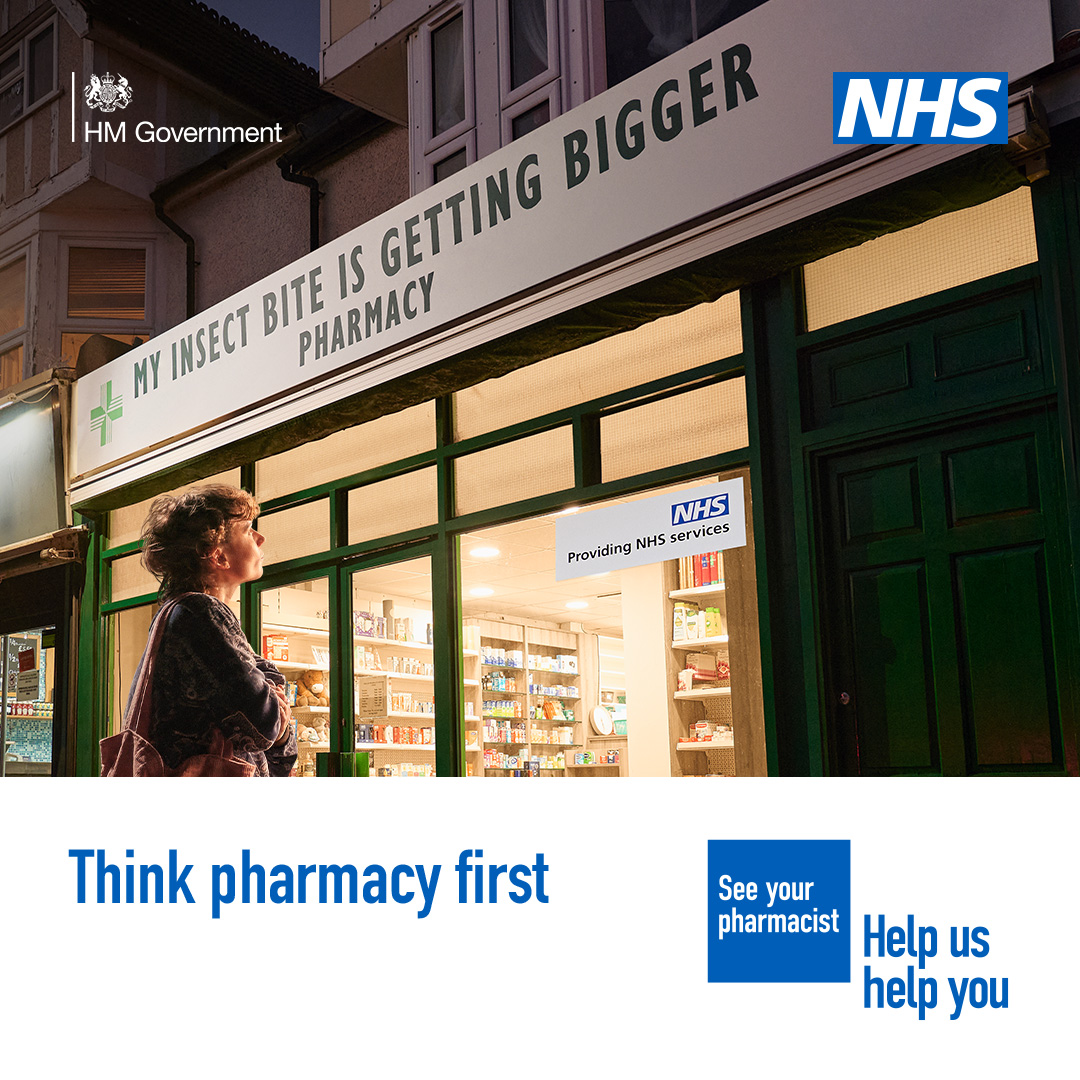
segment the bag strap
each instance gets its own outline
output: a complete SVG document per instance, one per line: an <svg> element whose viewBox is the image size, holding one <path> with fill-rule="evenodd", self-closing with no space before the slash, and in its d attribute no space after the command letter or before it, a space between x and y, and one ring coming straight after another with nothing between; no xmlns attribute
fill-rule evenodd
<svg viewBox="0 0 1080 1080"><path fill-rule="evenodd" d="M122 729L130 729L149 741L151 710L152 679L154 664L169 615L175 605L184 596L179 596L165 601L155 616L150 629L149 639L138 674L130 695L127 708L122 725Z"/></svg>

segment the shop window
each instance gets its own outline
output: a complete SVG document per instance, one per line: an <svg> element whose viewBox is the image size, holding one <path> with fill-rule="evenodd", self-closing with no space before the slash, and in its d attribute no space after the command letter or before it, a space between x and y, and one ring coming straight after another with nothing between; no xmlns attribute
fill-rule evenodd
<svg viewBox="0 0 1080 1080"><path fill-rule="evenodd" d="M410 39L415 75L412 86L411 115L415 118L413 139L414 185L417 191L449 176L467 164L542 125L564 109L560 72L558 5L555 0L505 0L475 4L467 0L420 26ZM491 74L483 67L495 53Z"/></svg>
<svg viewBox="0 0 1080 1080"><path fill-rule="evenodd" d="M459 458L455 462L456 513L462 515L570 488L574 486L574 458L572 432L568 425Z"/></svg>
<svg viewBox="0 0 1080 1080"><path fill-rule="evenodd" d="M434 525L438 519L437 484L437 469L433 466L350 490L348 500L348 544L354 544Z"/></svg>
<svg viewBox="0 0 1080 1080"><path fill-rule="evenodd" d="M157 608L156 602L116 612L111 618L110 637L112 650L111 659L112 671L109 716L107 735L119 732L124 711L135 674L149 638L150 625Z"/></svg>
<svg viewBox="0 0 1080 1080"><path fill-rule="evenodd" d="M111 586L110 599L114 602L132 599L136 597L158 593L158 581L142 566L141 553L131 555L111 560Z"/></svg>
<svg viewBox="0 0 1080 1080"><path fill-rule="evenodd" d="M608 87L614 86L765 2L765 0L605 0L602 6L604 23L604 49Z"/></svg>
<svg viewBox="0 0 1080 1080"><path fill-rule="evenodd" d="M983 204L938 217L907 229L886 235L804 266L803 274L807 330L814 330L1031 263L1038 260L1030 188L1022 187L1009 194Z"/></svg>
<svg viewBox="0 0 1080 1080"><path fill-rule="evenodd" d="M69 318L88 318L143 321L146 316L146 252L145 248L71 247L68 251L68 291L67 314Z"/></svg>
<svg viewBox="0 0 1080 1080"><path fill-rule="evenodd" d="M287 690L296 726L298 747L297 774L303 776L315 776L317 754L330 748L330 714L331 694L336 692L330 681L330 606L328 577L317 578L262 591L260 598L260 640L262 655L273 662L287 680Z"/></svg>
<svg viewBox="0 0 1080 1080"><path fill-rule="evenodd" d="M322 552L330 548L329 499L325 499L290 509L260 515L256 529L265 536L264 555L267 564L282 562Z"/></svg>
<svg viewBox="0 0 1080 1080"><path fill-rule="evenodd" d="M47 776L52 774L56 637L55 627L46 627L0 636L0 680L6 687L6 710L3 717L3 751L0 763L0 776Z"/></svg>
<svg viewBox="0 0 1080 1080"><path fill-rule="evenodd" d="M381 466L435 449L436 433L434 402L430 401L356 426L256 462L256 497L265 501Z"/></svg>
<svg viewBox="0 0 1080 1080"><path fill-rule="evenodd" d="M38 28L0 57L0 130L16 121L35 104L57 88L55 30L55 25L51 22L43 28Z"/></svg>
<svg viewBox="0 0 1080 1080"><path fill-rule="evenodd" d="M765 775L764 735L752 528L746 546L674 561L657 549L658 561L560 581L555 578L558 513L465 533L460 539L465 686L462 728L468 776L604 776ZM663 495L677 498L685 484L588 507L584 514ZM749 505L748 476L740 470L745 493ZM695 487L721 477L696 480Z"/></svg>
<svg viewBox="0 0 1080 1080"><path fill-rule="evenodd" d="M152 497L113 511L109 514L109 547L117 547L138 541L153 498ZM196 486L214 483L226 484L235 487L240 487L240 469L232 469L172 490L169 494L178 495Z"/></svg>
<svg viewBox="0 0 1080 1080"><path fill-rule="evenodd" d="M613 335L593 344L564 353L476 385L454 395L455 437L460 440L567 408L740 353L742 349L739 294L734 291L713 303L698 305L676 315L658 319L629 332Z"/></svg>
<svg viewBox="0 0 1080 1080"><path fill-rule="evenodd" d="M431 565L428 557L359 570L351 575L354 677L353 707L355 750L368 755L368 773L375 776L427 777L435 775L435 727L433 618L431 598Z"/></svg>
<svg viewBox="0 0 1080 1080"><path fill-rule="evenodd" d="M673 396L603 415L600 420L602 475L603 483L746 447L749 443L745 395L745 378L738 377Z"/></svg>

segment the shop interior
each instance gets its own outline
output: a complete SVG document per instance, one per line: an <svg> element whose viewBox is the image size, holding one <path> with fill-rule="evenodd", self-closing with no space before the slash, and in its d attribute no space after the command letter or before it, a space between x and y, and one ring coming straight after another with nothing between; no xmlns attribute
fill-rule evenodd
<svg viewBox="0 0 1080 1080"><path fill-rule="evenodd" d="M462 736L467 777L699 776L764 775L763 738L752 547L703 554L700 560L672 560L564 581L555 581L555 526L560 515L587 511L572 506L560 512L485 528L460 537L463 662ZM434 776L434 656L430 559L416 558L354 572L352 579L354 672L353 711L356 750L368 753L369 776ZM329 749L329 585L323 577L262 592L262 646L288 678L300 749L298 773L315 776L317 753Z"/></svg>

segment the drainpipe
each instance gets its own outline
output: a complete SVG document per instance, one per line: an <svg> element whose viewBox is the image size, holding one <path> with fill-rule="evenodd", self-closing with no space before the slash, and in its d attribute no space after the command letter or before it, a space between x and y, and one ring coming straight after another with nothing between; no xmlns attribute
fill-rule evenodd
<svg viewBox="0 0 1080 1080"><path fill-rule="evenodd" d="M150 194L154 203L156 215L169 229L183 241L186 247L186 318L190 319L196 314L195 295L195 271L196 267L195 248L195 240L173 220L165 213L162 198L156 191Z"/></svg>
<svg viewBox="0 0 1080 1080"><path fill-rule="evenodd" d="M285 181L304 185L309 188L309 239L310 251L315 251L320 245L319 212L319 202L321 195L317 178L306 176L293 170L291 163L283 156L277 162L278 166Z"/></svg>

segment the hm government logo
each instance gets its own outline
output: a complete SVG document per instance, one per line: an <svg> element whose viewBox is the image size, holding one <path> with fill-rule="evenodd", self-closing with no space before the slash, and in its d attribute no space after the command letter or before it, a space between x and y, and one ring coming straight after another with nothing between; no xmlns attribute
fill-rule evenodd
<svg viewBox="0 0 1080 1080"><path fill-rule="evenodd" d="M90 409L91 432L100 432L100 446L104 447L112 440L113 432L113 423L123 416L122 395L113 396L112 390L113 384L110 379L101 389L100 404Z"/></svg>
<svg viewBox="0 0 1080 1080"><path fill-rule="evenodd" d="M91 75L89 85L84 88L84 95L88 106L92 109L97 108L106 113L114 112L117 108L124 109L130 104L134 93L127 79L121 75L117 76L118 82L108 71L102 79L95 74Z"/></svg>

